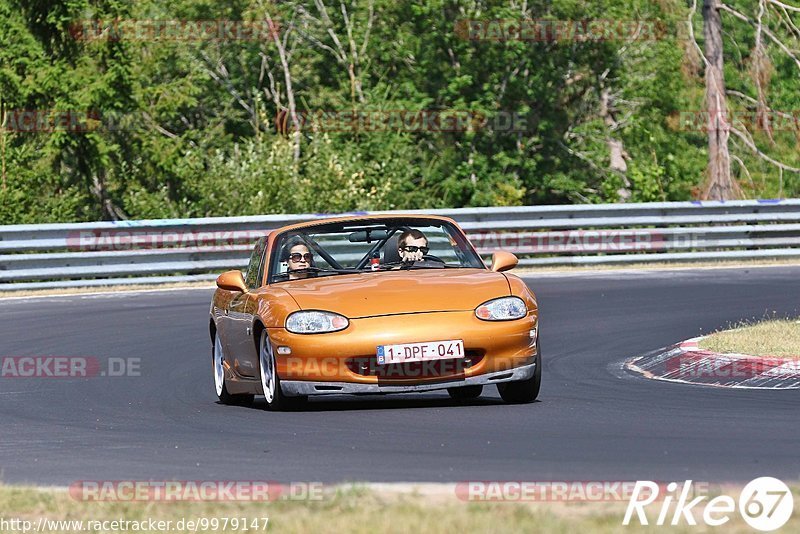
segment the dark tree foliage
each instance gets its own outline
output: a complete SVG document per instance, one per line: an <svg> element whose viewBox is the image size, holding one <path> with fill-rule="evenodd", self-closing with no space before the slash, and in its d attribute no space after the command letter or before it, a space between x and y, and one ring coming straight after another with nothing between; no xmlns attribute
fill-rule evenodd
<svg viewBox="0 0 800 534"><path fill-rule="evenodd" d="M194 0L125 2L121 0L0 0L0 91L5 125L0 134L3 185L0 191L0 224L108 219L178 217L560 203L684 200L702 195L708 161L708 137L695 119L705 108L702 17L683 1L605 0L589 2L431 0L426 2L309 0ZM731 110L797 113L800 90L800 64L764 35L754 31L758 7L742 2L730 6L753 20L722 11L725 81ZM793 128L746 127L743 142L731 135L731 172L744 195L756 197L796 196L800 190L798 175L761 156L799 167L797 121ZM760 21L791 50L798 50L798 36L791 33L800 16L764 1ZM526 39L515 38L512 27L565 21L557 31ZM607 32L601 40L582 35L579 26L565 23L596 20ZM202 33L196 21L232 21L234 32ZM691 21L698 44L687 37L686 22ZM235 28L249 28L258 34L236 34Z"/></svg>

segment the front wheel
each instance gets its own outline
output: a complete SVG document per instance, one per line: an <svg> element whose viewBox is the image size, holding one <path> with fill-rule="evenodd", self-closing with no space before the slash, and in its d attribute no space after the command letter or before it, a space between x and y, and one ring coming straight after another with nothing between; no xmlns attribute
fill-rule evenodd
<svg viewBox="0 0 800 534"><path fill-rule="evenodd" d="M214 343L212 347L212 357L215 392L220 402L226 405L246 405L252 403L255 395L249 394L239 394L233 395L228 392L226 383L224 366L225 358L219 333L215 333Z"/></svg>
<svg viewBox="0 0 800 534"><path fill-rule="evenodd" d="M531 378L524 380L497 384L498 390L502 399L507 402L512 403L529 403L534 401L538 396L540 391L542 368L541 352L537 339L537 355L535 359L535 371Z"/></svg>
<svg viewBox="0 0 800 534"><path fill-rule="evenodd" d="M307 401L307 397L288 397L283 394L281 390L280 381L277 371L276 361L273 349L266 329L264 329L261 334L259 346L259 357L261 382L267 410L278 411L301 407Z"/></svg>

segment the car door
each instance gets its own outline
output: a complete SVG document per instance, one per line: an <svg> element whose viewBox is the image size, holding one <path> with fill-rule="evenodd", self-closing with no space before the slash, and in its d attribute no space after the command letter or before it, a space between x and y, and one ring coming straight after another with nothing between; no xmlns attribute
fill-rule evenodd
<svg viewBox="0 0 800 534"><path fill-rule="evenodd" d="M233 364L236 370L240 375L253 377L258 376L258 356L252 330L255 308L257 303L252 291L258 289L263 278L263 270L265 253L267 246L267 237L258 239L252 252L245 277L245 283L248 289L247 293L239 294L232 300L228 317L229 339L229 348L233 357Z"/></svg>

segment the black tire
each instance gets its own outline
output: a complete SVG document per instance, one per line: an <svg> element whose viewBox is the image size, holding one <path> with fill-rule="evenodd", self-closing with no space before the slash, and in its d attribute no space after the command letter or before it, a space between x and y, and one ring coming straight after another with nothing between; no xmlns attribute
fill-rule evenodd
<svg viewBox="0 0 800 534"><path fill-rule="evenodd" d="M280 379L277 372L275 356L267 331L262 330L259 342L259 371L261 379L262 387L266 403L266 409L272 411L283 411L301 408L307 403L307 396L289 397L284 395L281 390Z"/></svg>
<svg viewBox="0 0 800 534"><path fill-rule="evenodd" d="M467 386L448 388L447 391L451 398L457 400L468 400L478 398L483 392L483 385L470 385L472 386Z"/></svg>
<svg viewBox="0 0 800 534"><path fill-rule="evenodd" d="M540 392L542 369L541 351L537 339L537 355L535 359L536 367L532 377L526 380L502 383L497 385L498 390L502 399L509 403L529 403L535 401Z"/></svg>
<svg viewBox="0 0 800 534"><path fill-rule="evenodd" d="M215 388L215 392L220 403L227 405L244 406L251 404L254 399L254 395L250 394L230 394L228 390L222 365L225 359L225 355L222 349L221 341L218 333L215 333L215 340L212 346L212 370Z"/></svg>

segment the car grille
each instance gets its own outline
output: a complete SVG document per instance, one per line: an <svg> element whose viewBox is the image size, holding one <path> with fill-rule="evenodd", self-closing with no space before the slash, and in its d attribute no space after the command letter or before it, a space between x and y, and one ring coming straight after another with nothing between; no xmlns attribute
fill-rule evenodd
<svg viewBox="0 0 800 534"><path fill-rule="evenodd" d="M347 366L350 371L361 376L376 376L382 381L403 381L458 377L463 374L465 369L475 366L484 358L484 351L475 349L465 349L465 358L423 361L378 365L376 355L356 357L347 360Z"/></svg>

